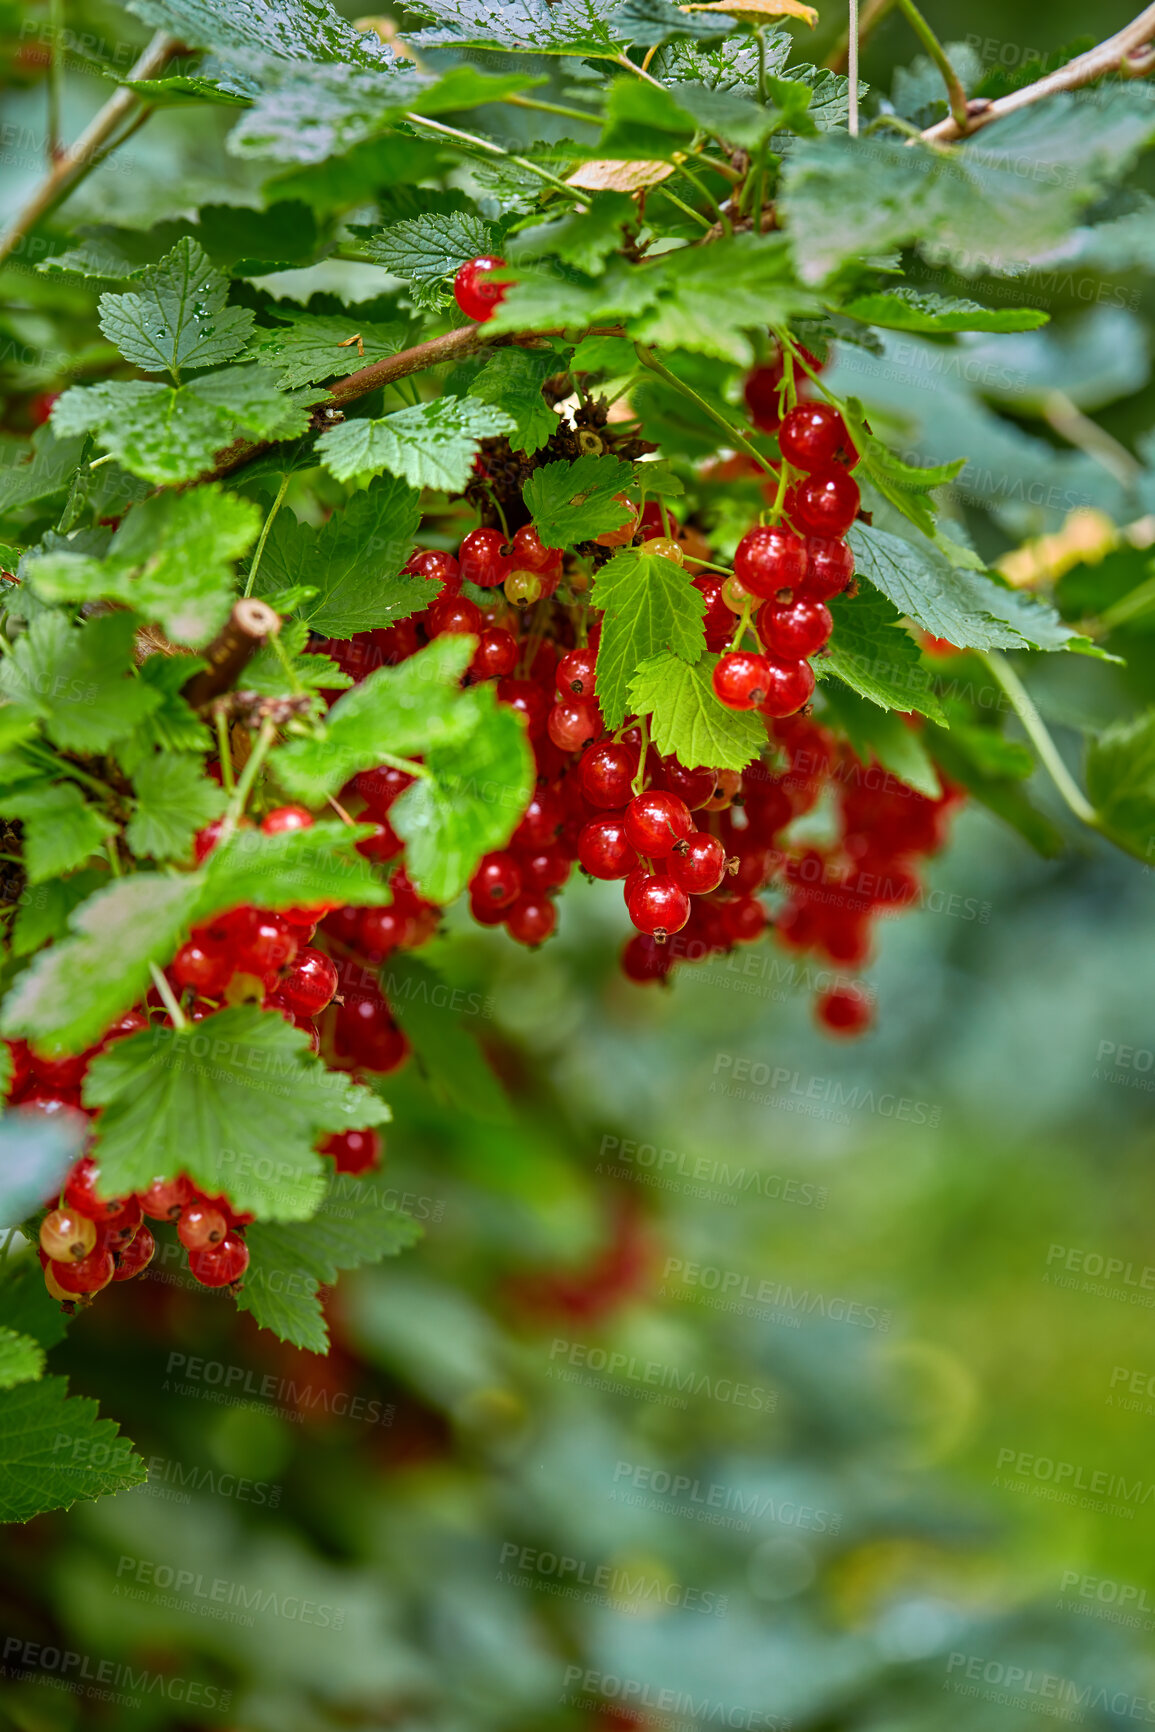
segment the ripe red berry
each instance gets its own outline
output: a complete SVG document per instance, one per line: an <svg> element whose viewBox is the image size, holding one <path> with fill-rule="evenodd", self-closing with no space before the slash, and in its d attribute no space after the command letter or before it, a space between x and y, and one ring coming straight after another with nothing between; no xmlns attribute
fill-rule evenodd
<svg viewBox="0 0 1155 1732"><path fill-rule="evenodd" d="M482 588L491 588L502 584L509 568L505 539L501 531L495 528L481 527L468 533L459 547L460 578Z"/></svg>
<svg viewBox="0 0 1155 1732"><path fill-rule="evenodd" d="M144 1215L154 1219L172 1221L177 1219L183 1207L192 1200L192 1186L185 1176L179 1175L173 1179L157 1178L143 1191L138 1194Z"/></svg>
<svg viewBox="0 0 1155 1732"><path fill-rule="evenodd" d="M775 357L769 364L754 368L747 376L744 385L744 395L751 421L761 431L772 433L776 431L781 423L780 392L784 374L780 355Z"/></svg>
<svg viewBox="0 0 1155 1732"><path fill-rule="evenodd" d="M356 1174L364 1172L378 1165L381 1159L382 1141L376 1130L369 1128L335 1133L325 1138L320 1147L320 1152L333 1155L337 1172Z"/></svg>
<svg viewBox="0 0 1155 1732"><path fill-rule="evenodd" d="M349 998L339 1007L334 1028L335 1043L340 1054L348 1058L356 1065L377 1073L386 1074L400 1067L409 1054L409 1042L379 995L365 995Z"/></svg>
<svg viewBox="0 0 1155 1732"><path fill-rule="evenodd" d="M526 524L517 530L512 541L512 564L518 568L540 574L561 566L563 559L563 549L546 548L534 524Z"/></svg>
<svg viewBox="0 0 1155 1732"><path fill-rule="evenodd" d="M331 1001L338 987L338 972L332 960L322 952L306 945L299 952L291 968L278 985L278 995L282 1001L296 1016L313 1017Z"/></svg>
<svg viewBox="0 0 1155 1732"><path fill-rule="evenodd" d="M539 737L545 733L550 707L549 697L543 687L531 679L504 678L499 680L497 692L498 700L522 716L531 740Z"/></svg>
<svg viewBox="0 0 1155 1732"><path fill-rule="evenodd" d="M114 1272L113 1253L99 1245L86 1256L74 1262L51 1262L49 1266L58 1286L69 1295L81 1295L90 1294L100 1290L112 1280Z"/></svg>
<svg viewBox="0 0 1155 1732"><path fill-rule="evenodd" d="M516 942L531 947L539 946L554 932L557 922L557 908L548 896L527 891L508 910L505 920L506 931Z"/></svg>
<svg viewBox="0 0 1155 1732"><path fill-rule="evenodd" d="M74 1209L64 1208L53 1211L42 1221L39 1232L39 1242L42 1250L54 1262L78 1261L88 1256L97 1244L97 1230L95 1221Z"/></svg>
<svg viewBox="0 0 1155 1732"><path fill-rule="evenodd" d="M182 1210L177 1223L177 1234L185 1248L191 1251L199 1251L221 1244L229 1230L229 1223L224 1214L207 1203L195 1201L185 1206Z"/></svg>
<svg viewBox="0 0 1155 1732"><path fill-rule="evenodd" d="M833 626L831 614L824 602L802 595L786 604L768 600L760 609L757 619L757 632L767 651L773 656L785 661L807 658L823 647L829 639Z"/></svg>
<svg viewBox="0 0 1155 1732"><path fill-rule="evenodd" d="M769 665L765 657L752 651L734 650L722 655L714 669L712 677L713 690L721 702L731 709L742 711L754 709L763 702L769 689L770 677Z"/></svg>
<svg viewBox="0 0 1155 1732"><path fill-rule="evenodd" d="M836 537L811 535L806 538L807 562L806 576L802 588L805 595L814 599L826 601L846 589L854 573L854 554L846 542Z"/></svg>
<svg viewBox="0 0 1155 1732"><path fill-rule="evenodd" d="M693 578L693 585L705 598L707 605L704 620L706 648L714 653L726 647L733 634L734 624L731 612L723 595L724 581L718 577L709 573Z"/></svg>
<svg viewBox="0 0 1155 1732"><path fill-rule="evenodd" d="M133 1195L126 1199L126 1206L116 1218L98 1227L98 1242L115 1255L120 1254L132 1243L142 1224L142 1211L138 1198Z"/></svg>
<svg viewBox="0 0 1155 1732"><path fill-rule="evenodd" d="M858 453L851 441L842 417L834 407L824 402L799 402L784 418L779 433L779 447L784 458L797 469L808 472L827 469L838 463L851 470L858 463Z"/></svg>
<svg viewBox="0 0 1155 1732"><path fill-rule="evenodd" d="M791 492L788 509L791 519L803 534L827 537L840 537L848 531L857 517L860 504L860 493L856 482L844 469L834 468L812 474Z"/></svg>
<svg viewBox="0 0 1155 1732"><path fill-rule="evenodd" d="M659 778L662 787L681 798L691 812L702 809L713 796L716 782L715 772L707 768L686 769L675 757L666 757L661 760Z"/></svg>
<svg viewBox="0 0 1155 1732"><path fill-rule="evenodd" d="M744 896L725 904L723 911L724 930L731 944L752 942L760 936L768 924L768 915L764 905L753 896Z"/></svg>
<svg viewBox="0 0 1155 1732"><path fill-rule="evenodd" d="M545 846L557 839L565 819L565 810L558 794L548 787L537 787L511 840L511 846L517 848Z"/></svg>
<svg viewBox="0 0 1155 1732"><path fill-rule="evenodd" d="M633 796L632 785L638 769L639 756L636 749L622 742L604 741L591 747L582 757L579 769L579 775L582 792L591 804L602 809L613 810L623 808Z"/></svg>
<svg viewBox="0 0 1155 1732"><path fill-rule="evenodd" d="M669 944L660 944L649 934L636 932L624 947L621 958L621 967L626 978L637 984L644 984L667 978L676 959Z"/></svg>
<svg viewBox="0 0 1155 1732"><path fill-rule="evenodd" d="M405 911L395 906L359 909L355 945L366 958L373 962L380 962L395 949L404 947L410 934L410 920Z"/></svg>
<svg viewBox="0 0 1155 1732"><path fill-rule="evenodd" d="M137 1277L151 1261L156 1252L156 1241L148 1227L140 1226L131 1241L116 1257L112 1280L117 1283Z"/></svg>
<svg viewBox="0 0 1155 1732"><path fill-rule="evenodd" d="M718 889L726 875L727 859L724 845L718 838L706 832L696 832L687 840L685 852L675 851L669 858L669 874L671 879L689 894L706 894Z"/></svg>
<svg viewBox="0 0 1155 1732"><path fill-rule="evenodd" d="M446 551L430 549L418 549L409 559L403 569L404 573L438 581L444 585L442 595L460 589L460 575L458 561L454 556Z"/></svg>
<svg viewBox="0 0 1155 1732"><path fill-rule="evenodd" d="M495 852L484 856L468 885L473 897L495 909L506 909L516 901L522 892L522 875L517 862L509 852Z"/></svg>
<svg viewBox="0 0 1155 1732"><path fill-rule="evenodd" d="M801 538L783 525L758 527L749 531L738 544L734 558L734 575L748 591L764 599L773 598L781 589L792 590L800 586L805 578L807 560L805 544Z"/></svg>
<svg viewBox="0 0 1155 1732"><path fill-rule="evenodd" d="M759 707L762 714L770 719L791 715L809 701L814 691L815 677L810 662L803 660L782 661L767 657L769 673L767 694Z"/></svg>
<svg viewBox="0 0 1155 1732"><path fill-rule="evenodd" d="M470 665L470 672L476 680L500 679L513 673L516 666L518 650L517 641L512 634L503 628L493 627L480 632L477 648Z"/></svg>
<svg viewBox="0 0 1155 1732"><path fill-rule="evenodd" d="M689 809L678 796L663 790L651 789L635 797L625 811L625 829L627 840L640 856L654 859L663 858L670 853L678 842L686 840L695 830Z"/></svg>
<svg viewBox="0 0 1155 1732"><path fill-rule="evenodd" d="M572 753L580 751L602 733L604 724L596 702L590 698L575 697L554 705L548 716L547 731L550 739L560 751Z"/></svg>
<svg viewBox="0 0 1155 1732"><path fill-rule="evenodd" d="M315 821L311 813L301 805L287 805L276 809L268 813L261 823L262 832L269 835L312 828Z"/></svg>
<svg viewBox="0 0 1155 1732"><path fill-rule="evenodd" d="M84 1156L72 1168L66 1180L62 1194L63 1203L70 1209L86 1215L99 1225L120 1220L133 1206L131 1197L104 1199L97 1197L100 1169L91 1156Z"/></svg>
<svg viewBox="0 0 1155 1732"><path fill-rule="evenodd" d="M461 312L468 318L478 322L487 322L512 285L491 280L489 272L504 268L505 261L496 255L481 255L463 264L454 277L454 297Z"/></svg>
<svg viewBox="0 0 1155 1732"><path fill-rule="evenodd" d="M596 681L596 650L591 644L569 650L559 661L556 673L558 694L589 697L594 694Z"/></svg>
<svg viewBox="0 0 1155 1732"><path fill-rule="evenodd" d="M873 1020L872 1006L869 998L861 988L847 984L833 987L818 997L815 1007L816 1015L820 1023L829 1031L847 1037L854 1037L866 1032Z"/></svg>
<svg viewBox="0 0 1155 1732"><path fill-rule="evenodd" d="M369 770L360 772L353 781L356 791L366 803L372 816L376 818L384 818L396 799L415 779L410 773L388 766L382 766Z"/></svg>
<svg viewBox="0 0 1155 1732"><path fill-rule="evenodd" d="M607 880L623 879L638 863L638 853L627 838L624 814L616 813L589 821L583 828L578 838L578 860L583 870L596 879Z"/></svg>
<svg viewBox="0 0 1155 1732"><path fill-rule="evenodd" d="M10 1059L10 1073L6 1096L9 1101L19 1096L27 1086L31 1078L31 1061L30 1050L26 1042L20 1039L6 1040L3 1045L7 1047Z"/></svg>
<svg viewBox="0 0 1155 1732"><path fill-rule="evenodd" d="M195 939L190 939L177 951L171 966L171 976L179 990L189 989L208 998L221 998L234 971L234 961L226 950Z"/></svg>
<svg viewBox="0 0 1155 1732"><path fill-rule="evenodd" d="M431 637L453 634L479 634L483 624L483 617L480 609L474 602L458 593L439 598L433 602L427 611L426 618L427 629Z"/></svg>
<svg viewBox="0 0 1155 1732"><path fill-rule="evenodd" d="M517 858L523 886L526 892L543 892L561 887L570 875L573 861L569 852L560 844L554 843L540 848L521 852Z"/></svg>
<svg viewBox="0 0 1155 1732"><path fill-rule="evenodd" d="M191 1251L188 1260L190 1272L199 1283L213 1289L235 1284L245 1274L249 1261L249 1250L244 1240L238 1233L230 1232L219 1243L207 1248Z"/></svg>
<svg viewBox="0 0 1155 1732"><path fill-rule="evenodd" d="M299 947L299 940L293 928L280 915L253 909L240 929L235 957L235 970L269 981L293 962Z"/></svg>
<svg viewBox="0 0 1155 1732"><path fill-rule="evenodd" d="M690 917L690 901L688 893L670 877L645 874L632 887L632 892L627 899L627 907L631 920L640 931L662 941L671 934L680 931Z"/></svg>
<svg viewBox="0 0 1155 1732"><path fill-rule="evenodd" d="M395 859L403 851L404 843L387 819L371 820L372 826L371 834L360 838L354 845L357 851L365 858L382 863Z"/></svg>

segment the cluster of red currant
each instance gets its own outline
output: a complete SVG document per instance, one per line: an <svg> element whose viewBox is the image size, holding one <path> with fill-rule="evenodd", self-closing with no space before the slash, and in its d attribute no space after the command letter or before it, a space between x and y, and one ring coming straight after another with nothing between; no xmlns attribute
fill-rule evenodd
<svg viewBox="0 0 1155 1732"><path fill-rule="evenodd" d="M789 409L779 428L779 446L785 463L801 477L784 489L783 506L786 522L755 527L742 538L735 552L733 576L710 586L706 641L718 649L730 640L714 671L714 690L722 702L734 710L757 709L772 720L794 714L810 699L816 682L809 659L827 646L833 623L827 602L848 587L854 572L853 554L843 538L858 515L860 494L850 471L859 460L838 411L828 404L806 402ZM740 647L753 617L760 650ZM740 617L732 638L734 612Z"/></svg>

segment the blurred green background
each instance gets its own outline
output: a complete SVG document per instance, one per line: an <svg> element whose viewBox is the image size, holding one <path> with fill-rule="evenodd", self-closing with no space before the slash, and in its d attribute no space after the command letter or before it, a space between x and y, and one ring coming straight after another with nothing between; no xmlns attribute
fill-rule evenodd
<svg viewBox="0 0 1155 1732"><path fill-rule="evenodd" d="M283 1348L222 1299L155 1282L105 1292L51 1362L118 1420L151 1464L147 1486L3 1533L0 1722L26 1731L230 1727L239 1732L560 1732L567 1728L1019 1728L1040 1713L1103 1728L1155 1721L1155 1237L1150 1230L1155 954L1151 872L1082 838L1047 862L981 810L967 810L929 876L923 908L885 924L876 970L878 1030L854 1046L822 1038L811 1025L812 971L765 946L681 975L671 991L632 988L615 968L624 925L615 886L570 886L559 939L534 956L459 920L428 954L461 990L464 1014L445 1012L445 1074L392 1078L394 1115L379 1203L417 1215L426 1239L402 1259L345 1281L329 1303L335 1350L327 1361ZM172 215L174 199L245 198L238 169L200 114L164 117L80 194L88 209ZM1045 51L1124 22L1127 8L928 3L937 30ZM1095 412L1124 439L1155 421L1146 378L1150 291L1129 279L1128 367ZM67 286L7 270L6 335L33 348L69 311ZM1111 714L1114 677L1081 667L1043 688L1051 723ZM7 124L43 130L43 77L11 51ZM893 16L867 46L863 74L885 93L914 44ZM505 1105L454 1057L461 1027L482 1042L502 1082ZM79 5L69 19L112 44L139 34L119 13ZM97 106L108 86L73 66L67 131ZM1097 335L1077 298L1049 308L1088 347ZM40 167L11 161L4 201L13 204Z"/></svg>

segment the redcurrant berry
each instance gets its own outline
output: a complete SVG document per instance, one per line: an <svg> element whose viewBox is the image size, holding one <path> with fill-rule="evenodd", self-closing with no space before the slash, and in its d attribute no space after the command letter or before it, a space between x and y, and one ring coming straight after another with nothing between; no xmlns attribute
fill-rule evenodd
<svg viewBox="0 0 1155 1732"><path fill-rule="evenodd" d="M498 305L505 297L512 284L492 281L490 272L504 268L505 261L496 255L481 255L463 264L454 277L454 297L461 312L468 318L477 322L486 322L492 317Z"/></svg>
<svg viewBox="0 0 1155 1732"><path fill-rule="evenodd" d="M718 889L726 875L727 859L724 845L718 838L706 832L696 832L687 840L685 852L675 851L669 858L669 874L672 880L689 894L706 894Z"/></svg>
<svg viewBox="0 0 1155 1732"><path fill-rule="evenodd" d="M494 528L481 527L470 532L462 541L459 553L461 579L483 588L494 588L504 581L508 567L506 545L502 532Z"/></svg>
<svg viewBox="0 0 1155 1732"><path fill-rule="evenodd" d="M137 1277L148 1265L156 1253L156 1242L152 1233L147 1227L141 1226L127 1247L122 1250L116 1258L112 1280L117 1283Z"/></svg>
<svg viewBox="0 0 1155 1732"><path fill-rule="evenodd" d="M803 594L785 605L775 601L767 601L760 609L757 620L758 634L768 653L784 661L803 659L813 655L826 644L833 628L832 616L825 603Z"/></svg>
<svg viewBox="0 0 1155 1732"><path fill-rule="evenodd" d="M517 641L512 634L503 628L493 627L480 632L477 648L470 665L470 672L476 680L500 679L513 673L517 660Z"/></svg>
<svg viewBox="0 0 1155 1732"><path fill-rule="evenodd" d="M770 687L770 670L766 657L751 651L735 650L722 655L714 669L712 677L713 690L720 701L730 709L742 711L754 709L764 701Z"/></svg>
<svg viewBox="0 0 1155 1732"><path fill-rule="evenodd" d="M763 526L749 531L738 544L734 558L734 574L747 590L764 599L772 598L782 589L792 590L800 586L805 578L807 562L806 548L802 538L783 526Z"/></svg>
<svg viewBox="0 0 1155 1732"><path fill-rule="evenodd" d="M249 1251L244 1239L231 1231L219 1243L204 1249L190 1251L188 1260L190 1272L199 1283L208 1287L217 1288L234 1285L244 1274L249 1264Z"/></svg>
<svg viewBox="0 0 1155 1732"><path fill-rule="evenodd" d="M852 443L841 415L834 407L824 402L798 403L784 418L779 433L779 447L784 458L797 469L809 473L830 468L837 463L850 470L858 463L858 453Z"/></svg>
<svg viewBox="0 0 1155 1732"><path fill-rule="evenodd" d="M469 884L471 894L478 900L498 909L506 909L516 901L522 892L522 876L517 862L509 852L495 852L483 857Z"/></svg>
<svg viewBox="0 0 1155 1732"><path fill-rule="evenodd" d="M453 555L445 551L430 549L419 549L414 552L403 569L404 573L442 582L444 594L460 589L460 575L458 561Z"/></svg>
<svg viewBox="0 0 1155 1732"><path fill-rule="evenodd" d="M792 493L789 509L792 520L805 535L840 537L848 531L857 517L860 504L860 493L857 483L844 469L834 468L810 475Z"/></svg>
<svg viewBox="0 0 1155 1732"><path fill-rule="evenodd" d="M839 538L822 535L811 535L806 537L807 563L806 576L802 587L805 594L814 599L826 601L845 590L854 574L854 555L847 543Z"/></svg>
<svg viewBox="0 0 1155 1732"><path fill-rule="evenodd" d="M380 1164L383 1141L376 1130L369 1128L335 1133L325 1138L320 1147L321 1152L332 1155L338 1172L360 1174Z"/></svg>
<svg viewBox="0 0 1155 1732"><path fill-rule="evenodd" d="M703 596L707 604L704 619L706 649L716 653L727 645L733 633L734 623L723 593L724 581L715 575L705 574L693 579L693 585Z"/></svg>
<svg viewBox="0 0 1155 1732"><path fill-rule="evenodd" d="M817 999L815 1009L818 1020L828 1031L847 1037L854 1037L865 1033L872 1023L873 1015L870 999L862 989L850 984L832 987Z"/></svg>
<svg viewBox="0 0 1155 1732"><path fill-rule="evenodd" d="M297 1016L310 1017L318 1013L332 1000L338 985L337 969L329 957L313 947L305 946L299 952L289 972L279 983L278 996Z"/></svg>
<svg viewBox="0 0 1155 1732"><path fill-rule="evenodd" d="M435 600L427 610L426 623L428 632L431 637L466 634L479 635L483 623L481 610L474 602L459 594L452 594Z"/></svg>
<svg viewBox="0 0 1155 1732"><path fill-rule="evenodd" d="M53 1211L42 1221L39 1232L39 1242L42 1249L51 1260L57 1262L78 1261L88 1256L97 1244L97 1229L94 1221L73 1209L62 1208Z"/></svg>
<svg viewBox="0 0 1155 1732"><path fill-rule="evenodd" d="M115 1266L111 1252L100 1245L86 1256L74 1262L51 1262L49 1266L59 1287L70 1296L90 1294L100 1290L112 1280Z"/></svg>
<svg viewBox="0 0 1155 1732"><path fill-rule="evenodd" d="M623 813L616 813L588 821L578 836L578 860L583 870L596 879L607 880L623 879L638 863L637 852L628 839Z"/></svg>
<svg viewBox="0 0 1155 1732"><path fill-rule="evenodd" d="M669 876L644 875L635 885L627 903L630 918L638 929L661 942L684 927L690 915L690 896Z"/></svg>
<svg viewBox="0 0 1155 1732"><path fill-rule="evenodd" d="M308 810L299 805L287 805L270 811L262 821L260 827L263 833L269 835L312 828L315 819Z"/></svg>
<svg viewBox="0 0 1155 1732"><path fill-rule="evenodd" d="M810 662L803 660L782 661L767 657L769 673L767 694L759 708L762 715L769 718L785 717L792 714L808 702L814 691L815 677Z"/></svg>
<svg viewBox="0 0 1155 1732"><path fill-rule="evenodd" d="M185 1248L191 1251L198 1251L221 1244L229 1230L229 1222L223 1214L205 1203L193 1201L183 1208L177 1223L177 1234Z"/></svg>
<svg viewBox="0 0 1155 1732"><path fill-rule="evenodd" d="M596 674L596 650L590 645L570 649L559 661L557 669L557 691L564 696L592 696L595 690Z"/></svg>
<svg viewBox="0 0 1155 1732"><path fill-rule="evenodd" d="M604 724L598 707L593 699L577 697L555 704L549 714L547 725L549 739L563 752L578 752L602 733Z"/></svg>
<svg viewBox="0 0 1155 1732"><path fill-rule="evenodd" d="M557 926L557 912L555 904L548 896L527 891L508 910L505 919L506 930L516 942L529 947L537 947L552 935Z"/></svg>
<svg viewBox="0 0 1155 1732"><path fill-rule="evenodd" d="M192 1201L193 1194L190 1182L183 1174L173 1178L157 1178L143 1191L138 1195L144 1214L152 1219L173 1221L178 1218L184 1206Z"/></svg>

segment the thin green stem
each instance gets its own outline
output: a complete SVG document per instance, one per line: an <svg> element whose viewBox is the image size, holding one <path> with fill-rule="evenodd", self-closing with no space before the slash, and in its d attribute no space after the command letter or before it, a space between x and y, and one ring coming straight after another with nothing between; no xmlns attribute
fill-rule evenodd
<svg viewBox="0 0 1155 1732"><path fill-rule="evenodd" d="M732 444L746 453L775 481L779 481L779 474L757 450L749 440L710 404L668 369L640 344L635 344L635 350L641 362L660 377L671 387L692 401L712 420L725 431Z"/></svg>
<svg viewBox="0 0 1155 1732"><path fill-rule="evenodd" d="M680 171L697 189L713 210L716 219L722 226L726 234L733 236L733 227L729 218L705 185L694 172L690 170L687 164L683 161L680 165Z"/></svg>
<svg viewBox="0 0 1155 1732"><path fill-rule="evenodd" d="M741 643L749 627L753 603L750 599L744 604L736 628L727 650L731 652L737 649Z"/></svg>
<svg viewBox="0 0 1155 1732"><path fill-rule="evenodd" d="M646 774L646 768L650 739L648 714L643 714L639 719L638 725L641 733L641 741L638 768L631 785L635 796L643 792Z"/></svg>
<svg viewBox="0 0 1155 1732"><path fill-rule="evenodd" d="M518 107L552 114L593 126L598 126L602 123L597 115L554 103L520 95L511 95L502 99L506 104Z"/></svg>
<svg viewBox="0 0 1155 1732"><path fill-rule="evenodd" d="M61 56L61 43L64 33L64 0L49 0L50 57L47 96L48 100L48 128L47 153L49 165L54 166L61 148L61 117L63 105L63 64Z"/></svg>
<svg viewBox="0 0 1155 1732"><path fill-rule="evenodd" d="M215 716L219 759L223 787L226 794L231 796L235 790L235 778L232 760L228 719L223 707L218 707Z"/></svg>
<svg viewBox="0 0 1155 1732"><path fill-rule="evenodd" d="M584 203L584 196L580 189L573 187L529 160L509 152L491 141L427 117L407 112L403 117L409 123L454 138L475 148L486 150L523 168L572 198Z"/></svg>
<svg viewBox="0 0 1155 1732"><path fill-rule="evenodd" d="M149 966L154 985L176 1029L183 1032L187 1026L186 1019L166 977L156 963L150 963Z"/></svg>
<svg viewBox="0 0 1155 1732"><path fill-rule="evenodd" d="M97 792L104 799L109 799L113 791L107 784L68 762L57 757L55 753L36 742L26 742L22 749L26 753L35 757L58 778L66 778L75 780Z"/></svg>
<svg viewBox="0 0 1155 1732"><path fill-rule="evenodd" d="M688 216L708 231L711 226L710 221L701 214L693 209L663 185L658 185L653 190L674 204Z"/></svg>
<svg viewBox="0 0 1155 1732"><path fill-rule="evenodd" d="M913 0L897 0L898 7L909 23L943 78L947 93L948 104L952 118L961 131L965 132L968 121L967 99L965 90L939 39Z"/></svg>
<svg viewBox="0 0 1155 1732"><path fill-rule="evenodd" d="M650 84L660 89L665 89L661 82L650 74L647 70L631 60L626 54L614 56L605 56L615 64L629 71Z"/></svg>
<svg viewBox="0 0 1155 1732"><path fill-rule="evenodd" d="M251 594L266 542L273 522L277 515L284 500L290 481L290 473L286 472L273 503L266 517L254 554L243 593L247 599Z"/></svg>
<svg viewBox="0 0 1155 1732"><path fill-rule="evenodd" d="M876 117L869 122L864 132L864 136L869 136L881 128L889 127L912 139L921 138L921 132L919 128L897 115L882 114Z"/></svg>
<svg viewBox="0 0 1155 1732"><path fill-rule="evenodd" d="M105 854L108 861L111 876L119 879L122 875L115 837L106 838L105 846Z"/></svg>
<svg viewBox="0 0 1155 1732"><path fill-rule="evenodd" d="M223 819L218 845L224 844L233 834L244 811L253 786L275 738L276 725L267 717L262 723L252 749L239 778Z"/></svg>
<svg viewBox="0 0 1155 1732"><path fill-rule="evenodd" d="M379 762L383 765L412 775L417 778L430 779L431 773L426 765L415 760L386 753L379 755Z"/></svg>
<svg viewBox="0 0 1155 1732"><path fill-rule="evenodd" d="M265 640L280 662L294 695L301 695L305 688L293 663L278 633L273 633Z"/></svg>
<svg viewBox="0 0 1155 1732"><path fill-rule="evenodd" d="M1099 831L1102 827L1099 815L1072 777L1034 703L1012 666L999 651L982 651L980 657L997 683L1006 694L1024 730L1036 748L1039 758L1063 800L1075 817L1088 827Z"/></svg>
<svg viewBox="0 0 1155 1732"><path fill-rule="evenodd" d="M1147 579L1100 614L1101 623L1110 629L1149 612L1155 604L1155 575Z"/></svg>
<svg viewBox="0 0 1155 1732"><path fill-rule="evenodd" d="M759 102L764 108L768 99L767 64L767 52L764 25L759 25L754 32L758 56L758 81L757 85Z"/></svg>

